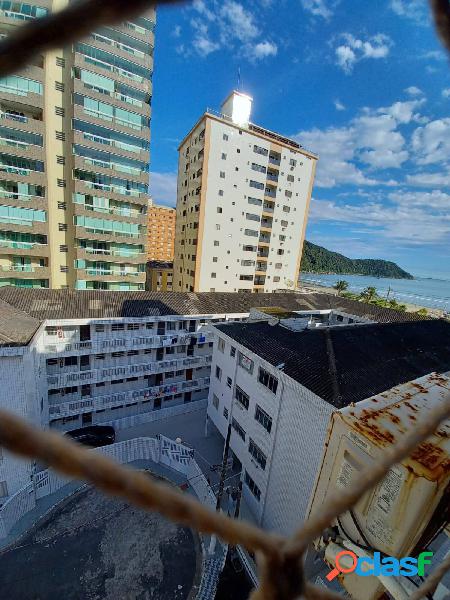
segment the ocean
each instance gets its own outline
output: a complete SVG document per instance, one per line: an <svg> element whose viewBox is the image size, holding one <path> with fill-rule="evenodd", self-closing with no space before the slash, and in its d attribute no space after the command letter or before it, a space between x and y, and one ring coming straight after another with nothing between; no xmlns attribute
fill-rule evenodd
<svg viewBox="0 0 450 600"><path fill-rule="evenodd" d="M443 279L418 277L413 280L380 278L355 275L326 275L311 273L301 273L299 279L302 283L331 287L339 280L345 280L349 283L348 291L358 293L370 286L375 287L379 296L386 297L390 288L389 297L393 297L401 303L409 303L432 308L436 308L450 312L450 280Z"/></svg>

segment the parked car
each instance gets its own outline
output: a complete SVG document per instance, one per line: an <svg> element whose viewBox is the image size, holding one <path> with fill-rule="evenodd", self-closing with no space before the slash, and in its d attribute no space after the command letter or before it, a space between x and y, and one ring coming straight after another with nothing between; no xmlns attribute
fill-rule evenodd
<svg viewBox="0 0 450 600"><path fill-rule="evenodd" d="M99 447L112 444L115 442L115 429L111 426L107 426L93 425L65 432L65 435L71 438L78 443L92 447Z"/></svg>

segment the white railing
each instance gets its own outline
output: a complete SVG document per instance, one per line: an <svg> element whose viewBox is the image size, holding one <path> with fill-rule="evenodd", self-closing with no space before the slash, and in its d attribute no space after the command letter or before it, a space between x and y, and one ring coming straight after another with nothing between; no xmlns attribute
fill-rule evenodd
<svg viewBox="0 0 450 600"><path fill-rule="evenodd" d="M129 377L138 374L158 373L173 370L185 369L194 366L198 367L203 366L208 366L212 360L212 355L204 355L206 356L189 357L185 357L178 359L153 362L139 362L125 365L117 364L107 367L99 369L50 374L46 377L49 388L58 387L68 387L72 384L78 382L85 382L94 383L117 376Z"/></svg>
<svg viewBox="0 0 450 600"><path fill-rule="evenodd" d="M84 397L79 396L70 402L63 402L49 405L49 415L56 418L65 417L95 410L101 410L114 407L151 399L162 398L187 391L201 390L209 386L210 380L209 376L191 381L184 381L176 383L150 387L105 395L96 397Z"/></svg>
<svg viewBox="0 0 450 600"><path fill-rule="evenodd" d="M68 343L61 341L56 341L52 344L46 344L43 350L47 353L75 352L88 349L98 353L103 353L109 350L114 351L122 351L140 348L149 348L168 347L189 344L191 338L195 338L196 343L206 343L214 340L214 335L210 332L204 331L180 334L176 332L170 335L144 336L130 336L128 331L126 337L118 337L92 341ZM118 336L121 332L113 332Z"/></svg>

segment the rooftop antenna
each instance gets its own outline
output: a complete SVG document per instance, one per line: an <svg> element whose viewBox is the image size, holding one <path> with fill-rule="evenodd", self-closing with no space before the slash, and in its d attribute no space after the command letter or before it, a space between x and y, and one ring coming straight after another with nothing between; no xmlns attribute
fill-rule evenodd
<svg viewBox="0 0 450 600"><path fill-rule="evenodd" d="M238 67L238 91L242 91L242 84L241 71L240 67Z"/></svg>

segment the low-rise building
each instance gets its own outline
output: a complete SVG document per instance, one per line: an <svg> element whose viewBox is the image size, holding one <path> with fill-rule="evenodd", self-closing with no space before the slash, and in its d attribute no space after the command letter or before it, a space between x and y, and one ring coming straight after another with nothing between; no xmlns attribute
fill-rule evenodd
<svg viewBox="0 0 450 600"><path fill-rule="evenodd" d="M288 311L326 309L334 297L325 295L285 294L263 294L257 297L248 294L206 293L202 294L26 289L3 287L0 291L0 407L13 411L38 426L66 430L90 424L112 423L119 427L150 421L207 406L212 348L212 337L206 326L212 322L246 319L254 306L280 307ZM0 500L11 495L28 481L35 468L32 461L22 461L5 451L0 456ZM363 317L376 321L376 310L381 320L418 318L393 311L383 310L353 302L353 309L364 313ZM346 312L353 312L347 303Z"/></svg>
<svg viewBox="0 0 450 600"><path fill-rule="evenodd" d="M173 262L153 261L148 261L146 268L146 290L156 292L165 292L173 290Z"/></svg>
<svg viewBox="0 0 450 600"><path fill-rule="evenodd" d="M215 336L207 414L209 425L214 424L225 439L231 427L230 455L241 468L243 484L243 514L267 529L289 536L306 517L308 505L322 457L328 426L333 413L391 388L435 371L444 373L450 370L450 325L443 321L430 321L382 324L316 326L314 322L300 330L291 327L292 315L288 315L288 327L282 320L277 324L267 321L218 324L213 326Z"/></svg>

